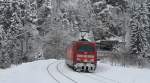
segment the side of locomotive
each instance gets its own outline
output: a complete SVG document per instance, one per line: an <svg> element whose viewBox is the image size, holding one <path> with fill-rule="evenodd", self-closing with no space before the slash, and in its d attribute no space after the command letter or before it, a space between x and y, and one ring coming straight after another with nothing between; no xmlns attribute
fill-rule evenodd
<svg viewBox="0 0 150 83"><path fill-rule="evenodd" d="M81 71L94 72L96 68L97 64L97 57L96 44L95 42L81 41L73 41L71 45L69 46L68 46L67 50L66 63L68 66L72 68L76 71Z"/></svg>

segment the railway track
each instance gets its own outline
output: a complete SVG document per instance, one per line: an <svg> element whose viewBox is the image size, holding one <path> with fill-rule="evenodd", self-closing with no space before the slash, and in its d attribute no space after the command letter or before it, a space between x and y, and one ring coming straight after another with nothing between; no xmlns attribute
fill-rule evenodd
<svg viewBox="0 0 150 83"><path fill-rule="evenodd" d="M58 83L64 83L62 79L61 81L57 76L54 75L56 74L54 74L49 70L51 66L55 65L56 63L55 69L56 67L57 72L57 74L58 72L60 76L61 74L61 76L66 78L66 79L70 81L69 83L76 83L78 82L68 76L64 73L63 73L59 67L60 65L60 61L58 64L58 61L56 61L52 63L47 66L47 71L50 77L51 77Z"/></svg>
<svg viewBox="0 0 150 83"><path fill-rule="evenodd" d="M56 79L56 77L49 71L49 67L57 62L58 61L55 61L51 63L47 66L47 71L50 77L51 77L58 83L60 83L60 81Z"/></svg>
<svg viewBox="0 0 150 83"><path fill-rule="evenodd" d="M114 83L114 82L106 82L103 79L98 79L98 78L92 76L92 74L89 74L89 73L82 73L82 72L80 73L80 72L76 72L71 69L68 68L67 71L71 71L71 73L75 74L76 75L80 77L86 78L87 80L93 80L94 83ZM84 82L80 81L80 83L84 83ZM64 67L61 68L64 69ZM64 64L60 65L61 66ZM79 78L78 80L80 80ZM67 72L66 72L67 73ZM116 82L115 83L116 83Z"/></svg>
<svg viewBox="0 0 150 83"><path fill-rule="evenodd" d="M62 74L64 76L70 80L74 83L78 83L78 82L68 76L64 73L63 73L59 67L61 63L59 63L58 65L57 63L57 68L58 72Z"/></svg>
<svg viewBox="0 0 150 83"><path fill-rule="evenodd" d="M70 69L70 71L68 67L68 70L64 65L63 67L64 63L65 62L60 61L62 62L55 61L51 63L47 66L47 71L50 77L54 79L57 83L64 83L64 80L60 79L59 76L60 76L62 77L60 78L65 78L65 80L66 80L70 83L82 83L83 79L81 82L80 79L85 78L88 80L92 80L96 82L97 83L121 83L121 82L111 79L95 73L84 73L80 72L82 73L78 72L74 72L73 70ZM50 68L56 70L55 71L55 73L52 71L50 71ZM82 77L78 79L79 78L76 78L76 76ZM58 75L54 74L56 73L60 75L58 76ZM52 66L55 68L51 68ZM71 72L66 72L69 71ZM70 74L71 73L73 74ZM74 78L76 79L73 79ZM77 80L79 81L76 81Z"/></svg>

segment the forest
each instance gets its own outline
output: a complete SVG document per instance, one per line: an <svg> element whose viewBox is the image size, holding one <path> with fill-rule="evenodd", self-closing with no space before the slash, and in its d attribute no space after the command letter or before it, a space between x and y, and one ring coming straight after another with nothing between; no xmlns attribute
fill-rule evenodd
<svg viewBox="0 0 150 83"><path fill-rule="evenodd" d="M121 38L123 42L126 42L125 46L118 49L118 54L113 56L114 60L119 61L122 65L131 64L135 64L142 65L149 63L150 57L150 46L149 48L150 40L150 0L0 0L0 68L9 68L12 64L17 65L22 63L45 59L53 58L58 59L64 58L66 52L66 48L68 44L72 41L76 39L78 33L80 33L80 30L85 29L93 32L95 41L102 40L106 40L109 38L114 37Z"/></svg>

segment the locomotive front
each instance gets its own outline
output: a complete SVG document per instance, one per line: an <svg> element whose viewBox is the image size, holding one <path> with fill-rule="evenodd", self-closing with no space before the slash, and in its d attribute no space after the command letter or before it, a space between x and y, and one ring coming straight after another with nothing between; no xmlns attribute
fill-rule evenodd
<svg viewBox="0 0 150 83"><path fill-rule="evenodd" d="M97 63L97 59L96 44L94 42L80 41L81 42L76 42L75 51L74 59L75 57L74 64L74 69L77 71L83 71L94 72L96 68Z"/></svg>

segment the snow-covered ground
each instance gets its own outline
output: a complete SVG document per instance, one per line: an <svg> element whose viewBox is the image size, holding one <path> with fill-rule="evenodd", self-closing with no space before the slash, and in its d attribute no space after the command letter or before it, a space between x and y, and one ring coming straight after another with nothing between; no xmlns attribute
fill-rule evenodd
<svg viewBox="0 0 150 83"><path fill-rule="evenodd" d="M75 72L71 69L66 66L64 62L64 60L57 60L51 59L49 60L43 60L27 63L17 66L12 66L11 68L4 70L0 70L0 83L150 83L150 69L145 69L131 68L127 68L116 66L112 66L108 64L99 62L96 71L93 73L83 73Z"/></svg>

